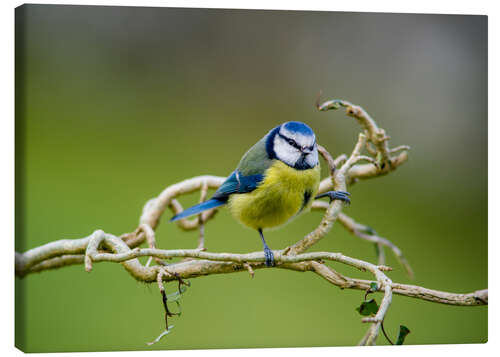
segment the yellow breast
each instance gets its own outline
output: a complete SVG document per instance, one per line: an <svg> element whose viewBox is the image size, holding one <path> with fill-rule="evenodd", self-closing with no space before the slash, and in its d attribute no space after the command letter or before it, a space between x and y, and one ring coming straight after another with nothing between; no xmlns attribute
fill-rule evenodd
<svg viewBox="0 0 500 357"><path fill-rule="evenodd" d="M249 193L231 195L229 201L229 207L233 216L242 223L254 229L275 227L284 224L311 206L312 202L318 191L320 179L320 168L319 164L314 168L306 170L298 170L290 167L277 159L265 172L264 179L255 190Z"/></svg>

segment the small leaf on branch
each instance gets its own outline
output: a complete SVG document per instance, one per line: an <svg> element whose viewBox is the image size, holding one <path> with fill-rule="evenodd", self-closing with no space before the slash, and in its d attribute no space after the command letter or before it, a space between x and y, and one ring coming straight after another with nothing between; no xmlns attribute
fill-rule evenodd
<svg viewBox="0 0 500 357"><path fill-rule="evenodd" d="M403 345L404 341L406 337L410 332L410 331L406 326L402 325L400 325L400 328L396 343L396 345Z"/></svg>
<svg viewBox="0 0 500 357"><path fill-rule="evenodd" d="M378 291L378 284L375 282L371 282L370 285L370 287L366 290L364 298L366 301L368 294Z"/></svg>
<svg viewBox="0 0 500 357"><path fill-rule="evenodd" d="M178 301L182 296L182 295L187 289L186 285L182 285L180 288L180 291L175 291L175 292L168 295L167 296L167 301L171 302L176 301Z"/></svg>
<svg viewBox="0 0 500 357"><path fill-rule="evenodd" d="M360 315L365 316L374 315L378 312L379 307L375 299L371 299L363 302L360 306L356 308Z"/></svg>
<svg viewBox="0 0 500 357"><path fill-rule="evenodd" d="M178 290L171 294L167 295L164 288L162 283L161 288L162 302L164 307L165 313L165 324L167 327L164 333L158 337L155 341L150 344L155 343L165 335L169 333L170 327L168 324L168 317L175 316L180 316L182 311L179 300L182 296L182 294L186 291L188 286L190 286L190 283L184 281L179 278L179 285ZM168 302L175 302L178 308L178 312L173 312L169 310L168 306Z"/></svg>

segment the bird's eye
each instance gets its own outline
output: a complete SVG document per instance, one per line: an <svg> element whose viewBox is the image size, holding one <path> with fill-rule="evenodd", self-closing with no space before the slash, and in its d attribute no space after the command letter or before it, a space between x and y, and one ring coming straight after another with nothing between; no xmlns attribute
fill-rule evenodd
<svg viewBox="0 0 500 357"><path fill-rule="evenodd" d="M288 143L292 146L296 146L296 142L292 139L288 139Z"/></svg>

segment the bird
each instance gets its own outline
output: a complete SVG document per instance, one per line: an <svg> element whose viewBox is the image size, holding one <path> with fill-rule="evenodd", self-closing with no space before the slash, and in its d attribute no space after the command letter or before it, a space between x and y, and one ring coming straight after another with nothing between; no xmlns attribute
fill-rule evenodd
<svg viewBox="0 0 500 357"><path fill-rule="evenodd" d="M332 200L340 200L350 204L349 193L344 191L329 191L317 196L320 180L320 167L315 133L309 126L304 123L296 121L288 121L276 127L271 130L244 154L236 168L226 179L210 199L186 209L170 219L172 222L227 204L233 217L242 224L258 231L264 248L265 263L267 267L274 266L274 254L267 244L263 234L263 230L284 225L306 211L311 207L313 199L328 197Z"/></svg>

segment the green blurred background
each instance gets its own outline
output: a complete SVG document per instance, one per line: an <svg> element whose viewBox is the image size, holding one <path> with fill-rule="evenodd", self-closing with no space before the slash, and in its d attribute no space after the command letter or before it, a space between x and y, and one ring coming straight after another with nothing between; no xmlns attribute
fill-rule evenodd
<svg viewBox="0 0 500 357"><path fill-rule="evenodd" d="M234 169L243 153L272 127L287 120L305 121L315 130L319 141L334 155L351 152L360 127L341 112L317 113L313 104L320 89L326 98L342 98L363 106L392 137L391 145L411 145L410 161L389 176L359 183L351 188L352 204L344 211L400 246L417 273L411 281L388 250L388 264L396 269L388 275L394 280L452 292L468 292L487 287L487 17L465 16L316 12L29 5L16 9L16 248L19 252L57 239L85 237L98 228L117 234L135 230L143 204L174 182L202 174L226 175ZM29 352L357 345L366 329L355 309L363 299L363 292L338 289L315 275L274 269L256 271L254 280L244 273L194 279L182 301L183 315L172 320L173 332L151 348L144 345L163 331L163 310L157 286L136 282L116 263L99 263L89 275L80 265L16 279L16 345ZM479 343L487 341L487 307L453 307L395 296L384 326L394 340L401 323L410 328L407 344L456 343ZM248 252L262 249L258 234L237 224L224 209L206 228L206 247L213 252ZM333 251L375 262L375 248L337 225L313 250ZM268 232L268 243L276 250L291 244L317 226L322 214L314 211L279 230ZM196 247L197 232L183 233L165 215L157 232L159 247L166 249ZM334 268L353 277L372 278L368 274L334 263ZM199 199L194 195L183 200L186 205ZM381 335L379 345L387 343Z"/></svg>

